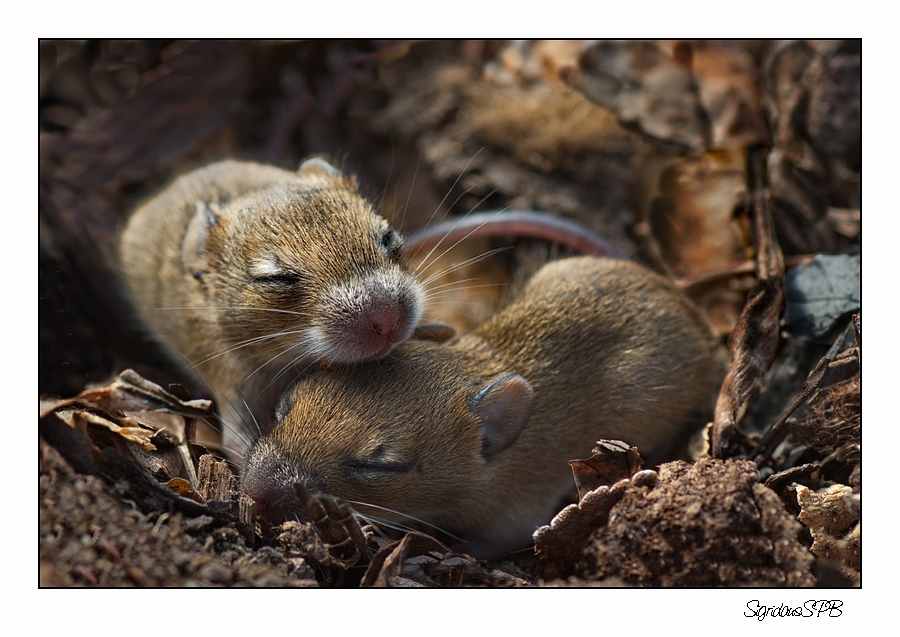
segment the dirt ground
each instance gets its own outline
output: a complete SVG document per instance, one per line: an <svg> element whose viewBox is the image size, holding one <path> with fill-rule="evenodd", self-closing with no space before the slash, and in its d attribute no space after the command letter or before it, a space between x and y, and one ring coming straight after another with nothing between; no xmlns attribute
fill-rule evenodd
<svg viewBox="0 0 900 637"><path fill-rule="evenodd" d="M39 563L41 587L532 587L536 586L617 587L860 587L861 410L860 189L861 163L861 41L237 41L40 41L39 460ZM318 494L306 502L314 521L267 528L237 489L237 470L190 440L211 412L207 397L134 323L115 271L116 234L135 205L184 170L229 156L289 166L318 153L358 177L365 193L394 225L408 233L444 216L505 208L545 211L582 223L628 256L674 279L709 317L733 361L713 415L699 423L692 448L671 462L644 468L634 449L598 444L581 496L535 535L535 546L495 562L472 558L423 533L383 534L360 524L346 504ZM492 266L506 281L524 277L515 255ZM485 317L461 312L451 318L464 331ZM512 239L513 255L549 248Z"/></svg>

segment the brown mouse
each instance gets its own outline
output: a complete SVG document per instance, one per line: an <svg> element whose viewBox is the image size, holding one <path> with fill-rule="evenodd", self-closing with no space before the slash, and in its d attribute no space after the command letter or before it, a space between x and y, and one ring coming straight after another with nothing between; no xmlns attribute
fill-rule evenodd
<svg viewBox="0 0 900 637"><path fill-rule="evenodd" d="M306 517L292 485L302 483L309 491L329 493L350 502L363 516L392 523L419 519L466 540L460 549L477 557L491 557L529 545L534 529L548 522L575 487L568 460L587 457L598 438L619 439L637 447L648 462L660 461L675 441L706 423L725 372L725 355L704 317L670 281L631 261L585 256L554 260L540 269L517 298L472 332L445 345L409 339L381 361L317 372L301 379L281 398L276 426L255 443L244 460L241 489L256 501L259 512L272 523Z"/></svg>
<svg viewBox="0 0 900 637"><path fill-rule="evenodd" d="M313 362L351 363L380 358L412 333L423 310L423 289L404 263L402 237L360 196L356 182L320 158L306 160L296 172L253 162L221 161L181 176L134 212L122 233L119 246L120 265L136 310L152 335L174 355L194 368L213 391L222 421L224 446L236 455L242 455L264 422L282 391Z"/></svg>

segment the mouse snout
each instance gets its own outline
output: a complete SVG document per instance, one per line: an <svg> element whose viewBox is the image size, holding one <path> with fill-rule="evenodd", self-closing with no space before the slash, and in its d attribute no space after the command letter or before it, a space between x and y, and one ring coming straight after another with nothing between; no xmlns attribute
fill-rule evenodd
<svg viewBox="0 0 900 637"><path fill-rule="evenodd" d="M310 517L304 504L298 496L294 484L302 484L309 493L324 493L324 484L310 473L282 458L267 440L261 439L248 454L241 476L241 491L256 502L257 513L271 525L277 525L287 521L309 522Z"/></svg>
<svg viewBox="0 0 900 637"><path fill-rule="evenodd" d="M423 295L420 284L408 273L398 270L387 270L363 278L332 286L321 299L319 309L323 322L312 330L313 341L323 358L337 362L358 362L380 357L386 354L397 344L408 338L416 326L422 313Z"/></svg>

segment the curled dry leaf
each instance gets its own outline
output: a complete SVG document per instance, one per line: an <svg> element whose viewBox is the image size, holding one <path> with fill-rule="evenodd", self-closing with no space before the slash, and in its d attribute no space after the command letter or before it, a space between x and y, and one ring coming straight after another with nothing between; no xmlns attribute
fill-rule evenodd
<svg viewBox="0 0 900 637"><path fill-rule="evenodd" d="M109 385L85 390L74 398L42 403L40 414L42 420L54 414L58 419L84 434L84 440L96 456L105 457L96 433L88 436L88 425L102 428L117 436L102 439L152 475L164 480L179 477L187 478L192 485L198 485L189 436L194 417L209 417L213 411L209 400L193 400L181 398L142 377L132 370L125 370ZM122 444L121 440L138 445L140 450Z"/></svg>
<svg viewBox="0 0 900 637"><path fill-rule="evenodd" d="M750 258L747 230L734 212L745 204L747 192L743 153L708 152L700 155L670 160L655 178L648 175L643 178L653 182L647 190L651 195L647 204L647 219L652 233L659 246L660 256L672 272L678 277L698 277L708 272L714 272L734 267Z"/></svg>
<svg viewBox="0 0 900 637"><path fill-rule="evenodd" d="M597 104L614 112L625 127L637 130L655 140L663 140L683 149L700 152L709 146L709 131L700 117L702 109L689 62L672 56L659 43L644 41L594 41L586 47L579 59L579 72L568 76L571 85Z"/></svg>
<svg viewBox="0 0 900 637"><path fill-rule="evenodd" d="M195 490L189 482L181 478L173 478L167 482L165 486L180 495L191 499L197 502L202 503L206 500Z"/></svg>
<svg viewBox="0 0 900 637"><path fill-rule="evenodd" d="M51 411L44 414L54 413L61 420L74 429L85 432L89 423L106 429L139 446L146 451L156 451L156 446L150 441L158 431L143 426L124 417L116 418L112 416L106 417L95 413L69 408L61 408L56 411Z"/></svg>
<svg viewBox="0 0 900 637"><path fill-rule="evenodd" d="M643 219L635 225L634 232L643 253L658 269L669 273L708 317L719 335L728 335L734 327L752 282L753 265L750 234L745 214L738 214L746 208L747 190L744 151L730 149L644 162L637 175L638 183L635 205Z"/></svg>
<svg viewBox="0 0 900 637"><path fill-rule="evenodd" d="M182 400L158 385L143 378L131 369L122 372L114 382L104 387L87 389L74 398L46 403L42 408L40 417L70 405L90 406L107 411L132 411L136 412L159 411L194 417L212 416L212 403L208 400Z"/></svg>
<svg viewBox="0 0 900 637"><path fill-rule="evenodd" d="M188 429L185 423L193 416L209 414L210 401L194 401L177 397L128 370L108 386L88 389L75 398L42 403L39 430L41 437L58 450L78 471L98 475L115 484L118 495L129 500L145 511L178 511L193 518L184 525L192 529L211 524L218 527L236 519L229 510L231 496L224 502L207 499L199 492L192 447L184 437ZM181 432L181 440L157 423L167 418L180 425L172 428Z"/></svg>
<svg viewBox="0 0 900 637"><path fill-rule="evenodd" d="M630 477L640 470L643 465L643 460L635 447L631 447L622 441L606 440L600 440L592 450L593 455L587 459L570 461L579 497L580 500L589 492L601 486L607 486Z"/></svg>
<svg viewBox="0 0 900 637"><path fill-rule="evenodd" d="M748 51L733 43L709 41L694 41L689 43L692 51L692 67L700 100L709 122L710 131L709 135L711 148L739 147L744 148L757 144L770 145L770 132L762 111L760 79L755 61ZM673 44L673 48L689 44L680 42Z"/></svg>

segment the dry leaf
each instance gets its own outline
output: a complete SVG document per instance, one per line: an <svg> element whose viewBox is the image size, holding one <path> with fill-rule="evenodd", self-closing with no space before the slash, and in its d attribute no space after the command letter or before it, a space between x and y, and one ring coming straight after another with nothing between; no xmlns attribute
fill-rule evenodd
<svg viewBox="0 0 900 637"><path fill-rule="evenodd" d="M212 405L210 400L181 400L158 385L143 378L132 370L124 370L113 383L104 387L87 389L74 398L46 403L42 406L40 418L51 412L70 405L89 405L98 409L109 411L163 411L186 416L203 417L212 416Z"/></svg>
<svg viewBox="0 0 900 637"><path fill-rule="evenodd" d="M587 459L570 461L580 500L589 492L601 486L609 486L621 480L630 478L643 467L643 461L636 447L631 447L622 441L600 440L592 451L593 455Z"/></svg>
<svg viewBox="0 0 900 637"><path fill-rule="evenodd" d="M206 500L195 490L189 482L181 478L174 478L168 481L165 486L182 496L187 497L195 501L202 503Z"/></svg>
<svg viewBox="0 0 900 637"><path fill-rule="evenodd" d="M723 153L719 152L674 159L669 162L656 179L656 195L648 203L648 222L660 249L662 258L673 273L680 277L696 277L708 272L731 268L742 263L750 257L745 229L734 213L746 203L747 190L743 153Z"/></svg>
<svg viewBox="0 0 900 637"><path fill-rule="evenodd" d="M570 76L571 84L593 102L614 112L625 127L637 130L655 140L663 140L686 150L698 152L709 147L709 131L701 117L702 109L689 61L673 57L657 42L629 40L625 41L594 41L587 46L579 59L579 73Z"/></svg>

